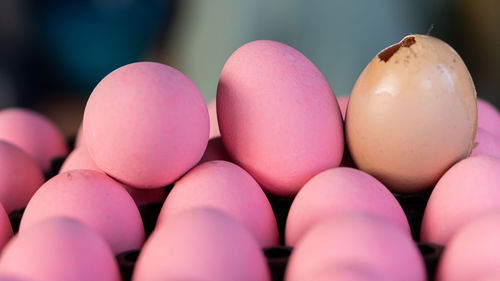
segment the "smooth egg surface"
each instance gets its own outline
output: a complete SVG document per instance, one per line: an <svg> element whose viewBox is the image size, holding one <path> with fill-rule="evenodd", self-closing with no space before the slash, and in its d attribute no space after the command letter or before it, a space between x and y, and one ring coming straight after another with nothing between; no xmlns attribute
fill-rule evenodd
<svg viewBox="0 0 500 281"><path fill-rule="evenodd" d="M303 184L313 176L326 169L338 166L341 160L344 146L342 118L334 93L321 73L303 54L289 46L275 41L260 40L248 43L236 50L226 62L221 73L217 90L217 116L222 139L231 158L249 172L266 191L276 195L285 196L294 196Z"/></svg>

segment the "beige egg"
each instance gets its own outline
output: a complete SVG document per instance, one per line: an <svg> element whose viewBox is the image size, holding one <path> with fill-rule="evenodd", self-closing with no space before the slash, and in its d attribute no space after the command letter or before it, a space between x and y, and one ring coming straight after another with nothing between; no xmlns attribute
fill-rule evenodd
<svg viewBox="0 0 500 281"><path fill-rule="evenodd" d="M477 125L476 91L471 77L462 59L448 44L434 37L423 35L408 35L398 43L383 50L368 64L359 77L351 93L346 115L346 140L354 161L360 169L376 177L393 191L402 193L417 192L433 186L445 171L456 162L468 156L473 148Z"/></svg>

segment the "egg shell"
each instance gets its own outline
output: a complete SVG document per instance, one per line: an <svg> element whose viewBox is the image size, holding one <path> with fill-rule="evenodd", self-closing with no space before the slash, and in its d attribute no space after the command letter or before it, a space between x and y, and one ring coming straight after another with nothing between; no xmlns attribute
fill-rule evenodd
<svg viewBox="0 0 500 281"><path fill-rule="evenodd" d="M20 233L32 225L44 219L57 216L67 216L80 220L100 233L110 245L115 254L128 250L137 249L141 247L145 237L142 221L138 209L133 200L121 185L100 172L89 170L71 170L57 175L45 183L34 195L27 206L20 223Z"/></svg>
<svg viewBox="0 0 500 281"><path fill-rule="evenodd" d="M484 280L488 280L486 277L496 273L498 277L500 272L498 265L500 258L500 212L495 212L481 217L467 224L463 227L459 229L446 246L440 260L436 273L436 281L455 281Z"/></svg>
<svg viewBox="0 0 500 281"><path fill-rule="evenodd" d="M16 209L23 207L25 207L30 199L39 187L43 184L45 179L41 170L37 163L25 152L13 144L0 140L0 201L7 213L10 213Z"/></svg>
<svg viewBox="0 0 500 281"><path fill-rule="evenodd" d="M388 277L383 278L378 274L370 270L358 265L354 264L348 264L344 265L336 265L329 267L325 270L321 271L310 280L319 281L329 281L333 280L338 281L389 281Z"/></svg>
<svg viewBox="0 0 500 281"><path fill-rule="evenodd" d="M483 99L479 98L477 99L478 121L478 127L481 127L486 130L490 133L500 138L500 113L494 105Z"/></svg>
<svg viewBox="0 0 500 281"><path fill-rule="evenodd" d="M10 275L11 274L0 273L0 281L31 281L31 279L27 279L16 276Z"/></svg>
<svg viewBox="0 0 500 281"><path fill-rule="evenodd" d="M231 158L251 174L267 192L282 196L294 196L302 185L314 175L326 169L338 166L342 157L344 141L341 115L335 96L328 83L317 68L301 53L289 46L278 42L263 40L248 43L236 50L226 62L220 76L217 92L217 115L222 139Z"/></svg>
<svg viewBox="0 0 500 281"><path fill-rule="evenodd" d="M31 110L20 108L9 108L0 111L0 140L4 140L13 144L22 149L30 155L44 172L48 172L51 167L51 162L54 158L64 156L68 153L67 145L63 136L56 126L48 119L42 115Z"/></svg>
<svg viewBox="0 0 500 281"><path fill-rule="evenodd" d="M77 148L83 145L84 144L83 137L83 127L81 123L76 134L75 139L75 148Z"/></svg>
<svg viewBox="0 0 500 281"><path fill-rule="evenodd" d="M61 167L59 173L61 173L73 170L79 170L83 169L92 170L104 173L95 163L88 152L87 148L84 146L79 146L72 151L68 156Z"/></svg>
<svg viewBox="0 0 500 281"><path fill-rule="evenodd" d="M342 117L345 121L345 115L347 110L348 100L349 102L349 97L348 95L346 96L341 96L337 98L337 99L342 116Z"/></svg>
<svg viewBox="0 0 500 281"><path fill-rule="evenodd" d="M0 258L0 272L5 273L35 281L86 281L90 280L99 281L121 281L118 265L111 250L101 236L83 224L71 218L59 217L45 220L33 225L25 231L15 236L7 245Z"/></svg>
<svg viewBox="0 0 500 281"><path fill-rule="evenodd" d="M235 164L224 161L212 161L201 164L193 169L177 182L165 201L159 216L157 226L169 221L173 217L189 209L204 207L210 207L221 211L238 221L251 233L255 236L257 240L263 247L268 246L279 245L279 239L277 225L272 208L265 194L255 180L244 170Z"/></svg>
<svg viewBox="0 0 500 281"><path fill-rule="evenodd" d="M468 158L461 161L448 170L439 181L432 192L424 212L420 237L422 241L445 245L457 230L465 224L482 215L495 211L500 211L500 189L498 188L500 181L500 159L489 156L482 155Z"/></svg>
<svg viewBox="0 0 500 281"><path fill-rule="evenodd" d="M244 281L271 281L270 271L260 246L252 235L241 225L221 212L211 209L191 209L159 226L152 234L145 244L138 258L132 279L133 281L178 280L206 280L231 281L235 280Z"/></svg>
<svg viewBox="0 0 500 281"><path fill-rule="evenodd" d="M201 94L192 81L176 69L159 63L147 62L140 62L126 65L116 69L100 81L90 96L85 109L83 123L84 142L92 158L100 169L126 185L138 188L156 188L170 184L199 162L207 146L209 131L209 119L206 105Z"/></svg>
<svg viewBox="0 0 500 281"><path fill-rule="evenodd" d="M488 131L478 127L475 141L477 145L472 151L471 156L483 155L487 155L496 157L500 157L500 138L492 134Z"/></svg>
<svg viewBox="0 0 500 281"><path fill-rule="evenodd" d="M210 161L219 160L230 161L230 158L225 148L221 137L219 136L220 137L216 137L209 140L207 147L203 156L199 164Z"/></svg>
<svg viewBox="0 0 500 281"><path fill-rule="evenodd" d="M358 265L380 275L385 280L423 281L427 279L424 262L416 245L408 234L392 223L377 216L355 213L349 214L345 213L334 216L315 225L297 244L290 257L285 274L285 281L307 280L332 266L347 264Z"/></svg>
<svg viewBox="0 0 500 281"><path fill-rule="evenodd" d="M95 163L88 152L85 146L82 145L70 153L60 169L60 173L61 173L73 170L80 170L85 169L92 170L104 173ZM137 206L141 206L149 203L156 202L160 202L164 201L166 197L166 193L165 189L161 188L149 189L143 189L133 188L122 184L123 188L125 188L129 193L134 200Z"/></svg>
<svg viewBox="0 0 500 281"><path fill-rule="evenodd" d="M322 220L326 219L336 214L344 212L364 212L380 216L392 222L399 227L410 236L410 228L404 212L398 202L389 190L373 177L359 170L341 167L327 170L315 176L304 185L295 198L288 214L285 233L285 238L286 244L291 246L296 245L307 231Z"/></svg>
<svg viewBox="0 0 500 281"><path fill-rule="evenodd" d="M345 121L346 141L353 159L360 169L374 176L393 191L400 193L409 193L422 191L433 186L450 166L469 155L473 147L477 124L476 92L470 74L460 56L446 43L436 38L424 35L408 35L399 43L387 48L373 58L363 71L356 82L351 93Z"/></svg>
<svg viewBox="0 0 500 281"><path fill-rule="evenodd" d="M215 138L216 137L220 137L220 132L217 117L216 103L216 99L215 99L210 102L207 105L210 123L210 128L209 139Z"/></svg>
<svg viewBox="0 0 500 281"><path fill-rule="evenodd" d="M13 236L13 232L11 224L8 215L2 205L0 203L0 252L7 243L12 237Z"/></svg>

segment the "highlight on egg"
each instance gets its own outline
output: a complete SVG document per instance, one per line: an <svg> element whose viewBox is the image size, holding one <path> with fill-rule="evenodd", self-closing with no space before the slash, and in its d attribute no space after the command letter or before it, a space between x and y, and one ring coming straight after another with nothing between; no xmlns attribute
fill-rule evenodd
<svg viewBox="0 0 500 281"><path fill-rule="evenodd" d="M385 49L375 56L362 72L355 84L350 97L345 119L346 142L355 163L362 170L374 176L395 192L406 193L417 192L432 187L446 170L460 160L470 155L473 148L477 125L476 91L471 76L460 56L446 43L436 38L425 35L408 35L398 43Z"/></svg>

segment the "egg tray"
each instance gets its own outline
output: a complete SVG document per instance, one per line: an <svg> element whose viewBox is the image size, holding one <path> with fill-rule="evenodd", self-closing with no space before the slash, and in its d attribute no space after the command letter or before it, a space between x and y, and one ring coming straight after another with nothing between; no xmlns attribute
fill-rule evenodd
<svg viewBox="0 0 500 281"><path fill-rule="evenodd" d="M404 211L409 223L413 239L417 242L418 247L424 259L429 281L433 280L434 272L444 247L435 244L419 242L420 227L424 211L431 192L408 194L394 194ZM271 205L277 221L280 239L280 246L272 247L263 249L266 258L271 270L273 281L282 281L284 276L285 270L288 260L293 248L284 246L284 235L286 220L293 198L284 198L268 194L268 198ZM146 238L152 233L162 206L163 202L155 202L140 206L139 210L143 221ZM140 251L140 249L127 251L116 256L122 275L123 281L127 281L131 280L133 270ZM16 210L9 214L9 217L14 233L17 233L24 210L24 208ZM51 171L44 175L48 179L57 174L64 162L65 158L55 158L52 162ZM172 185L165 187L167 195L173 187Z"/></svg>

